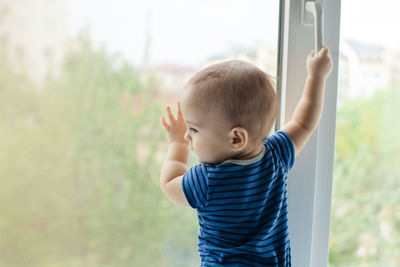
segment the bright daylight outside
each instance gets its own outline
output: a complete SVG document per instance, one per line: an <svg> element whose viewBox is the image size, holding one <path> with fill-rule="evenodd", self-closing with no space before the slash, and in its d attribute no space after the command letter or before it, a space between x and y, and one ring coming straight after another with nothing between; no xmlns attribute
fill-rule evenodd
<svg viewBox="0 0 400 267"><path fill-rule="evenodd" d="M393 0L379 1L379 8L376 1L368 0L341 1L341 26L338 85L338 97L335 150L335 164L334 168L329 260L331 266L400 266L400 158L397 154L400 150L400 122L399 118L400 92L400 39L397 33L400 20L397 12L400 8L400 2Z"/></svg>
<svg viewBox="0 0 400 267"><path fill-rule="evenodd" d="M6 0L1 2L0 34L2 51L0 85L1 113L0 172L2 184L0 188L0 266L198 266L200 262L197 250L197 218L194 210L177 206L169 201L161 192L159 180L160 169L167 150L167 139L160 120L167 104L174 105L185 81L202 67L226 59L236 58L252 62L272 75L276 75L279 8L279 2L258 0L249 5L246 1L126 1L122 0L110 1L27 0L23 1ZM197 157L190 155L190 165L197 163Z"/></svg>
<svg viewBox="0 0 400 267"><path fill-rule="evenodd" d="M249 1L169 1L41 0L0 0L0 266L198 266L197 237L198 224L195 210L174 205L161 193L159 182L160 167L167 151L167 138L160 122L166 105L174 105L184 84L195 72L208 65L228 59L241 59L252 63L276 77L279 24L279 1L255 0ZM329 260L330 266L400 266L400 159L395 153L400 150L398 108L400 97L400 38L393 34L400 22L395 10L400 8L396 1L384 0L388 12L378 12L374 2L357 0L342 2L337 125ZM198 163L193 152L189 159L189 166Z"/></svg>

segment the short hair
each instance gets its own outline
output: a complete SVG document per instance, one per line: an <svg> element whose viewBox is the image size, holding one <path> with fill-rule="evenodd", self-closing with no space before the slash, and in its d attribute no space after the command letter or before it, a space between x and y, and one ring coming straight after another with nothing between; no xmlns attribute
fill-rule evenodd
<svg viewBox="0 0 400 267"><path fill-rule="evenodd" d="M223 114L222 120L231 125L228 127L242 126L249 132L249 142L253 141L257 142L263 139L269 132L272 126L278 110L278 103L271 76L255 66L247 62L240 60L230 60L208 66L197 73L186 83L185 88L188 88L197 97L203 98L207 104L208 112L213 112L218 111L218 114Z"/></svg>

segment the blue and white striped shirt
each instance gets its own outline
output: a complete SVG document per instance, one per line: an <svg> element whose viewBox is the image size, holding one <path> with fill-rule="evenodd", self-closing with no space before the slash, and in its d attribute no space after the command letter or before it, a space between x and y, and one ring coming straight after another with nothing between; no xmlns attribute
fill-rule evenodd
<svg viewBox="0 0 400 267"><path fill-rule="evenodd" d="M187 200L191 207L197 209L199 225L198 238L198 249L202 266L291 266L291 253L288 227L287 204L287 175L294 163L295 157L293 144L289 136L284 131L278 131L264 139L264 145L262 153L253 159L245 160L228 160L220 164L210 164L204 163L193 166L184 174L182 182L182 188Z"/></svg>

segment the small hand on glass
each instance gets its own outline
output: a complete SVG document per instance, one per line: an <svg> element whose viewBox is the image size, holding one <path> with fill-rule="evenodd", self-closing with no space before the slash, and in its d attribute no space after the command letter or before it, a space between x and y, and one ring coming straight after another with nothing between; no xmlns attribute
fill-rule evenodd
<svg viewBox="0 0 400 267"><path fill-rule="evenodd" d="M185 122L184 121L182 113L180 106L180 102L178 100L177 105L177 116L176 120L171 110L170 106L167 106L166 109L169 121L169 125L167 122L164 116L161 117L161 120L164 127L167 133L169 143L182 143L188 145L189 143L184 137L187 130L187 127Z"/></svg>

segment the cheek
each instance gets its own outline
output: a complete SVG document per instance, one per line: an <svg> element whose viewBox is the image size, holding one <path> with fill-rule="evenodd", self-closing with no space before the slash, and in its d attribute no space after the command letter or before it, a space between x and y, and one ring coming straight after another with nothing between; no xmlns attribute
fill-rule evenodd
<svg viewBox="0 0 400 267"><path fill-rule="evenodd" d="M207 144L202 136L197 134L192 134L188 136L191 143L193 149L197 151L204 151L204 149Z"/></svg>
<svg viewBox="0 0 400 267"><path fill-rule="evenodd" d="M213 153L219 145L219 142L213 138L208 137L210 136L206 136L202 135L204 136L197 136L192 139L193 145L194 146L198 149L197 150L207 154Z"/></svg>
<svg viewBox="0 0 400 267"><path fill-rule="evenodd" d="M197 148L201 147L200 148L202 147L202 143L201 138L197 137L199 136L192 136L194 135L190 136L190 140L192 144L193 147Z"/></svg>

